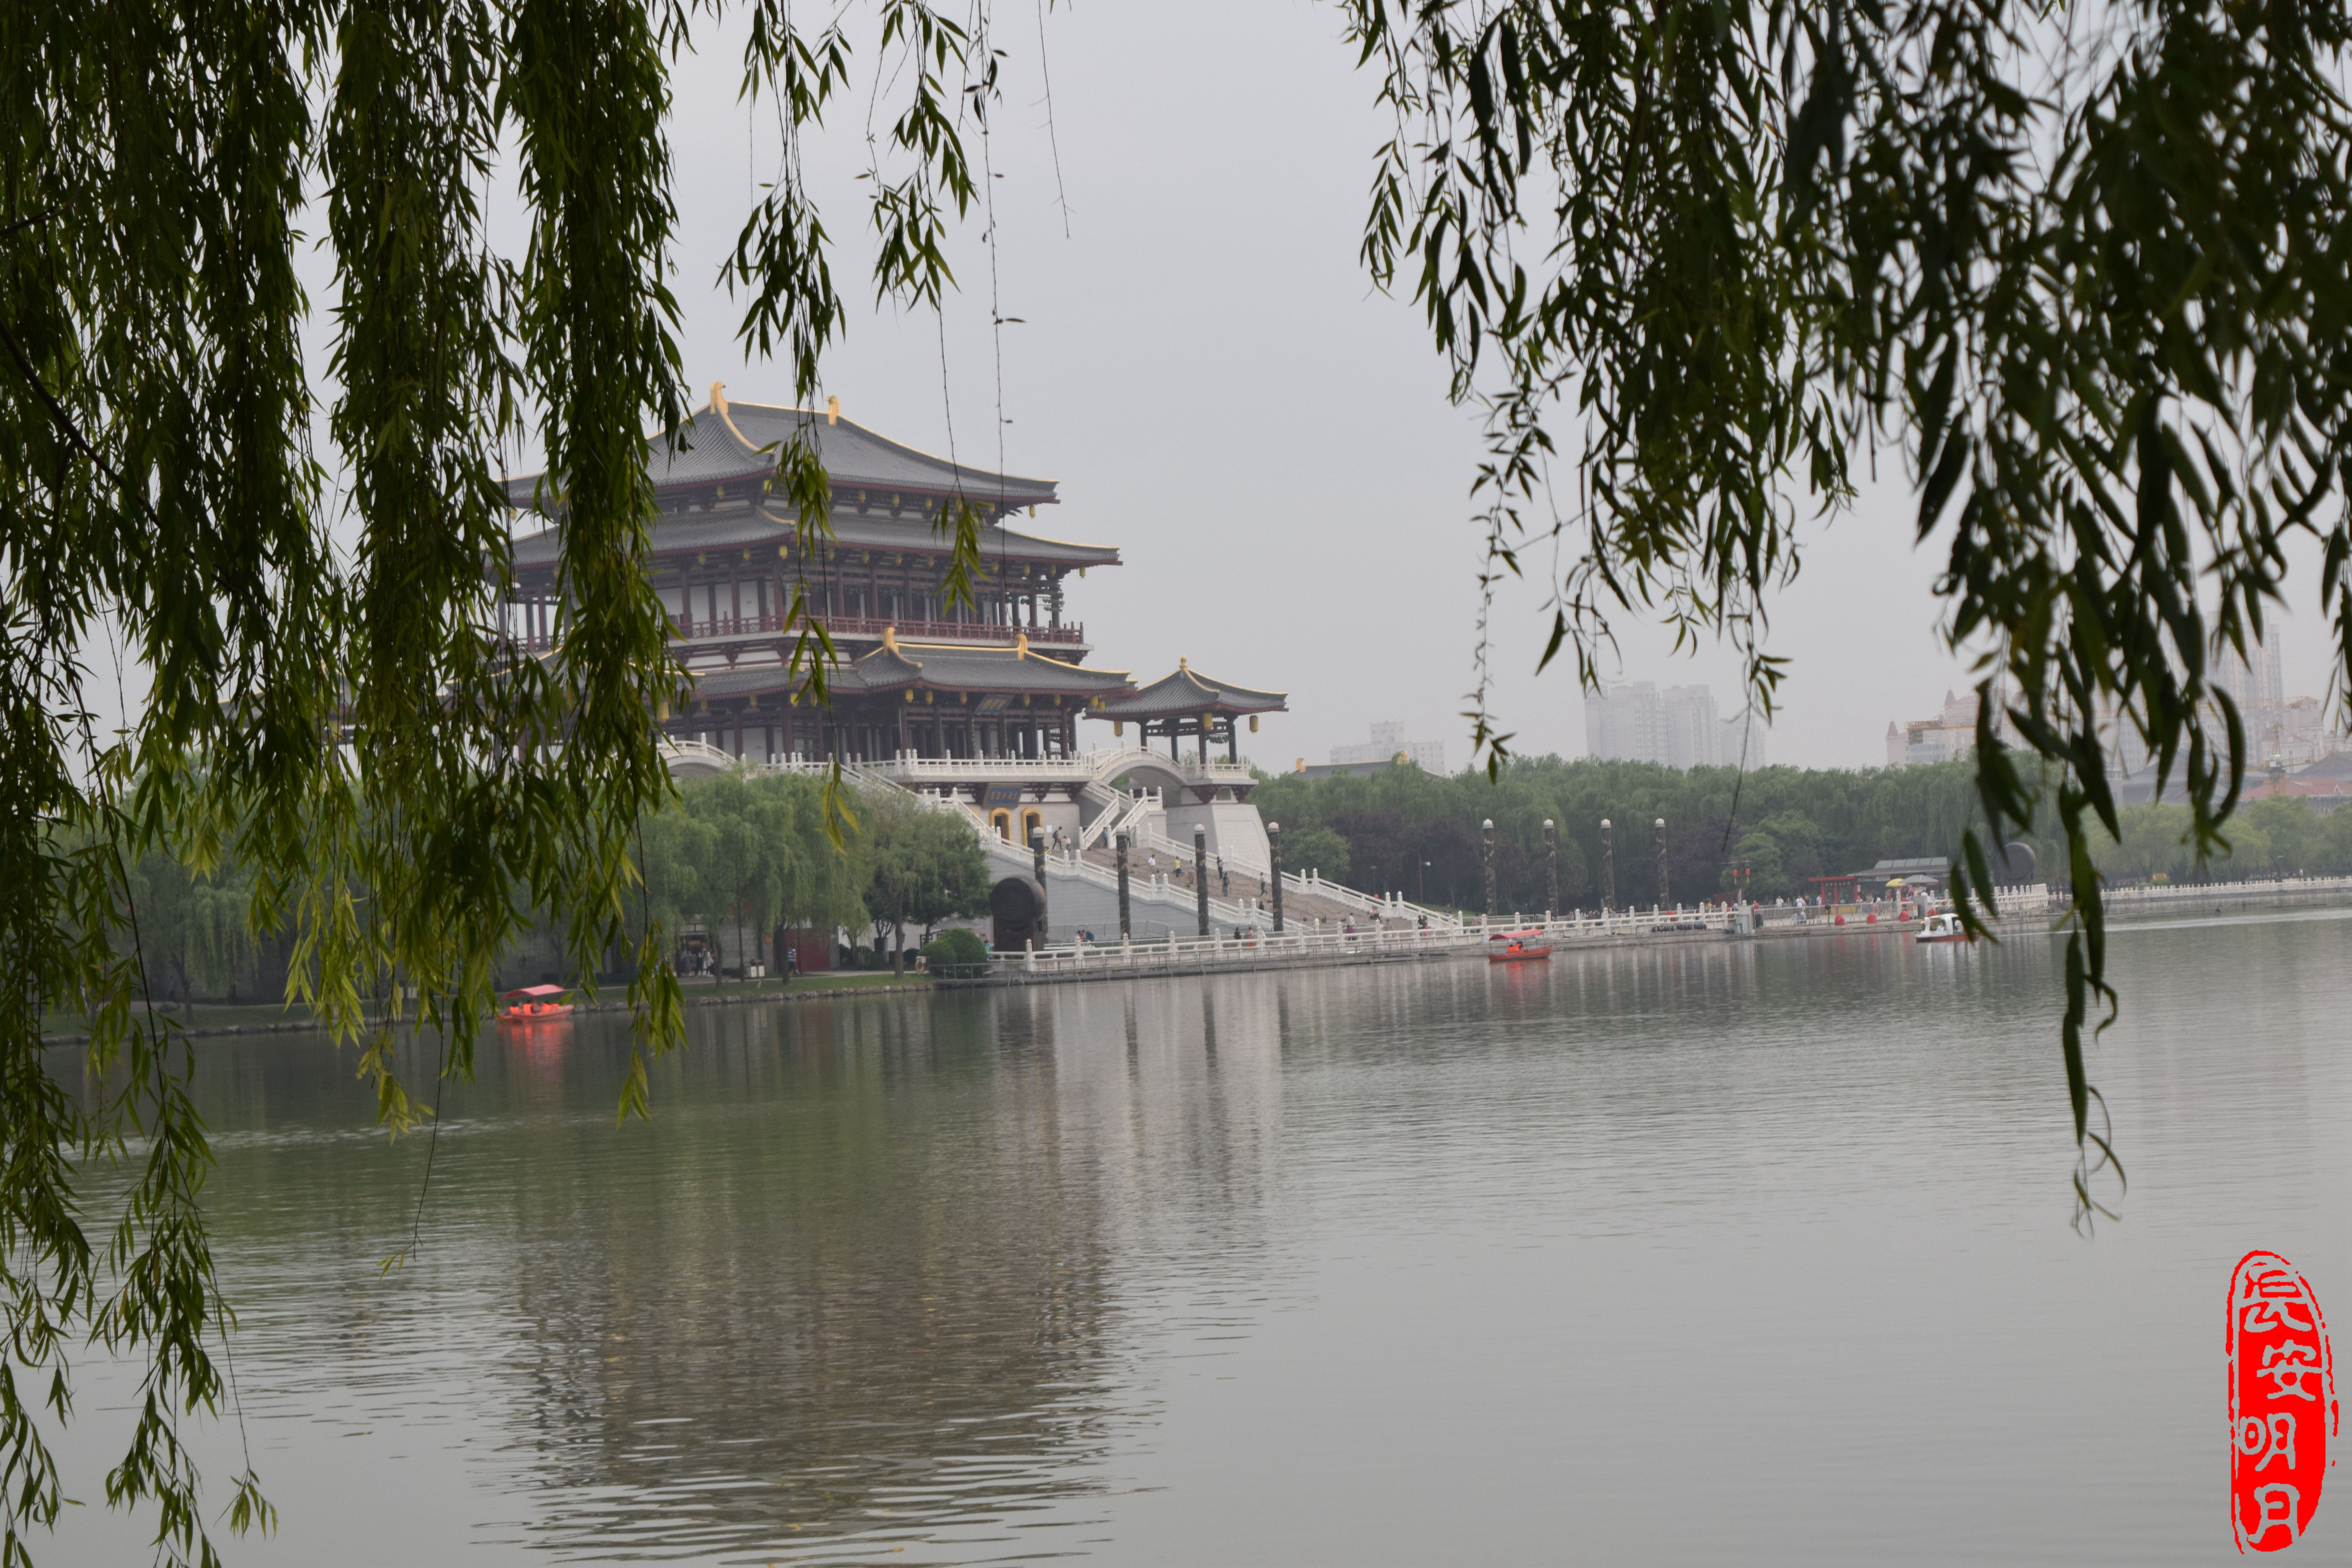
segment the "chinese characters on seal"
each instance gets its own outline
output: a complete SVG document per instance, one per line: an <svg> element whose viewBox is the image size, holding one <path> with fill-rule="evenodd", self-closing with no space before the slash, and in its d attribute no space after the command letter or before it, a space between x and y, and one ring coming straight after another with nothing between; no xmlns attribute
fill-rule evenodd
<svg viewBox="0 0 2352 1568"><path fill-rule="evenodd" d="M2282 1256L2255 1250L2240 1260L2231 1280L2226 1336L2231 1429L2231 1501L2234 1539L2241 1552L2280 1551L2298 1541L2316 1510L2338 1422L2330 1346L2318 1304L2309 1284Z"/></svg>

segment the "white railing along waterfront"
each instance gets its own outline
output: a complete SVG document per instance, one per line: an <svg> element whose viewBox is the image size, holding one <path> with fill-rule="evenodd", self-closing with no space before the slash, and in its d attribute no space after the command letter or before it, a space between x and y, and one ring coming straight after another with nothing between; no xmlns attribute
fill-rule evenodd
<svg viewBox="0 0 2352 1568"><path fill-rule="evenodd" d="M2217 900L2227 901L2292 896L2352 896L2352 877L2294 877L2276 879L2249 879L2222 882L2197 882L2158 885L2147 884L2103 889L2102 900L2108 906L2189 904Z"/></svg>
<svg viewBox="0 0 2352 1568"><path fill-rule="evenodd" d="M1835 922L1835 910L1791 906L1748 906L1745 924L1738 905L1677 906L1574 914L1555 920L1486 918L1345 931L1317 921L1304 930L1297 921L1279 937L1271 931L1268 910L1213 902L1213 920L1228 925L1210 936L1067 944L1023 952L992 954L992 973L1050 975L1065 973L1199 969L1279 957L1367 956L1480 952L1498 931L1537 931L1559 944L1657 934L1715 932L1731 934L1770 926L1826 926ZM1915 900L1883 900L1847 907L1846 925L1914 925L1936 906ZM2051 905L2046 885L2000 889L2002 912L2034 913Z"/></svg>
<svg viewBox="0 0 2352 1568"><path fill-rule="evenodd" d="M1045 974L1181 969L1286 956L1368 956L1483 952L1493 933L1538 930L1557 942L1617 937L1649 932L1662 922L1656 912L1618 911L1579 918L1512 923L1502 920L1420 926L1369 927L1352 931L1325 928L1287 931L1277 937L1265 925L1242 932L1219 931L1209 937L1072 944L991 956L994 973ZM1706 929L1725 930L1731 925L1731 915L1717 910ZM1685 911L1684 929L1690 929L1699 911Z"/></svg>

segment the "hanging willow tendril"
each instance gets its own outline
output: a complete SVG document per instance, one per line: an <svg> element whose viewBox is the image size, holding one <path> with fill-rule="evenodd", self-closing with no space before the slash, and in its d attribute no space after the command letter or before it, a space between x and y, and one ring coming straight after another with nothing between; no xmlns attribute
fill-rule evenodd
<svg viewBox="0 0 2352 1568"><path fill-rule="evenodd" d="M655 510L644 440L682 416L671 165L663 132L674 60L712 7L616 0L26 1L0 10L0 1276L9 1333L0 1379L0 1568L24 1563L65 1502L41 1426L71 1415L70 1352L90 1334L150 1366L132 1439L105 1486L110 1502L153 1508L162 1562L216 1562L179 1421L222 1397L210 1344L226 1322L199 1198L212 1156L186 1089L194 1047L144 1001L132 866L160 849L200 872L233 860L250 879L253 925L295 933L291 989L358 1057L385 1125L398 1130L430 1113L395 1072L394 1026L435 1031L449 1074L469 1073L499 954L536 915L551 914L583 989L608 952L634 952L633 1056L619 1110L647 1110L647 1060L679 1039L681 1007L659 923L635 919L636 826L671 795L656 716L681 684L646 560ZM748 221L727 273L747 294L746 346L782 352L804 402L844 320L797 144L848 77L849 34L798 27L782 0L754 0L742 84L772 99L788 131L783 173ZM920 0L874 0L865 10L887 87L871 201L884 296L935 304L949 283L944 235L973 195L959 121L969 31ZM552 654L524 655L504 619L511 557L499 457L530 432L543 443L565 550ZM320 406L304 372L298 244L332 257L332 400ZM110 626L152 679L145 703L111 732L95 714L83 653ZM781 453L780 498L818 540L829 534L824 472L807 446ZM505 156L530 224L519 256L490 246L481 196ZM88 1032L83 1089L43 1058L45 1018ZM832 646L795 603L794 668L820 700ZM238 1531L272 1517L250 1469L236 1479L226 1520ZM978 512L960 508L946 523L961 571L978 570Z"/></svg>
<svg viewBox="0 0 2352 1568"><path fill-rule="evenodd" d="M1798 571L1798 522L1848 503L1855 453L1885 445L1904 454L1917 491L1916 538L1943 552L1944 635L1977 668L1979 826L1954 864L1954 897L1971 931L1995 913L1987 850L2042 812L2063 826L2073 887L2060 1037L2075 1142L2077 1223L2102 1212L2093 1178L2119 1171L2084 1059L2084 1039L2116 1018L2094 839L2120 834L2106 765L2125 726L2186 793L2198 854L2222 847L2246 759L2241 715L2210 678L2224 649L2243 657L2282 600L2290 538L2321 542L2318 599L2336 625L2339 677L2352 669L2352 545L2338 486L2352 458L2352 188L2347 187L2346 7L2161 0L2078 6L1980 0L1811 5L1521 0L1343 0L1350 28L1396 127L1379 153L1362 255L1378 279L1412 291L1463 400L1485 409L1489 452L1476 478L1489 528L1488 573L1517 573L1525 540L1570 534L1545 664L1567 648L1589 685L1615 611L1663 616L1686 637L1728 636L1768 715L1783 670L1762 648L1767 595ZM1508 751L1481 685L1470 716L1494 766ZM1559 507L1544 469L1565 448L1573 493Z"/></svg>
<svg viewBox="0 0 2352 1568"><path fill-rule="evenodd" d="M659 924L630 921L634 829L669 793L655 718L681 684L644 566L654 510L643 440L682 415L667 114L670 68L707 8L671 0L25 0L0 16L0 1278L10 1338L0 1368L0 1568L24 1563L64 1503L39 1421L70 1415L69 1349L90 1333L150 1362L140 1419L107 1496L155 1508L162 1561L215 1562L177 1420L220 1398L207 1339L224 1321L199 1196L211 1155L185 1089L190 1045L143 1004L132 871L145 852L249 873L255 924L296 932L295 990L360 1057L388 1126L421 1116L362 998L442 1036L448 1072L468 1072L499 954L534 911L551 911L583 986L607 950L634 951L634 1056L620 1110L646 1110L648 1058L679 1037ZM1567 648L1588 681L1613 606L1737 640L1767 713L1782 669L1762 648L1767 593L1797 570L1796 523L1850 499L1849 458L1865 442L1903 451L1920 490L1918 534L1946 551L1947 636L1982 658L1978 791L1990 841L2051 810L2069 837L2074 888L2063 1037L2084 1215L2105 1142L2082 1042L2114 1016L2091 835L2117 826L2104 760L2125 723L2188 788L2199 848L2218 847L2243 772L2243 730L2208 665L2261 635L2298 531L2324 541L2320 593L2352 655L2352 545L2333 493L2345 464L2351 287L2341 9L2179 5L1591 5L1532 0L1340 0L1397 129L1378 155L1363 255L1382 282L1410 282L1462 397L1486 409L1487 574L1517 573L1527 537L1573 535L1545 662ZM803 404L845 319L799 148L852 79L851 17L876 39L867 199L881 296L935 307L951 282L945 239L975 195L961 129L997 89L976 26L918 0L874 0L811 28L782 0L751 0L742 89L775 105L784 156L725 265L749 349L786 358ZM502 617L511 570L497 457L530 430L542 439L566 549L552 653L525 657ZM334 399L321 409L304 376L296 245L332 256ZM152 684L138 713L103 731L83 658L100 626L119 627ZM775 488L824 559L827 484L813 445L781 449ZM530 217L519 257L489 246L479 195L506 148ZM51 1015L88 1029L86 1089L50 1070L40 1041ZM794 668L819 700L832 647L795 597ZM1990 911L1986 855L1971 837L1954 881L1971 926ZM981 571L976 509L942 520L961 580ZM269 1519L251 1472L234 1484L232 1527ZM1472 716L1493 763L1507 750L1481 690ZM1569 505L1554 506L1547 466L1575 451Z"/></svg>

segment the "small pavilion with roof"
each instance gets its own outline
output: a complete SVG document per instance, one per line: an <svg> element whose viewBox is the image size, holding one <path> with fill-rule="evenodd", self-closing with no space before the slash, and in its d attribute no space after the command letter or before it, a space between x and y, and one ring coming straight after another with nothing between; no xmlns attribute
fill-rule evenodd
<svg viewBox="0 0 2352 1568"><path fill-rule="evenodd" d="M1160 739L1167 740L1171 759L1180 758L1184 740L1195 742L1197 762L1206 764L1213 746L1223 744L1228 763L1238 763L1238 724L1244 719L1254 732L1261 714L1286 711L1286 694L1243 687L1210 678L1192 669L1187 658L1180 658L1178 670L1127 696L1106 701L1093 710L1092 717L1111 721L1119 733L1127 723L1135 723L1147 746Z"/></svg>

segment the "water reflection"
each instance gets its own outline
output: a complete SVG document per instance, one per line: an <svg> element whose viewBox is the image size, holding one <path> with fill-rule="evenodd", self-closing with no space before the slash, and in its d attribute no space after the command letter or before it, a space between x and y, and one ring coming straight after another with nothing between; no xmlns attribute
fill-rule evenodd
<svg viewBox="0 0 2352 1568"><path fill-rule="evenodd" d="M626 1048L618 1020L594 1015L503 1030L481 1050L476 1083L449 1089L438 1140L409 1139L389 1152L352 1120L349 1083L311 1041L237 1040L206 1050L200 1089L220 1131L225 1266L249 1308L244 1366L250 1414L319 1418L323 1370L373 1409L344 1423L446 1419L459 1389L418 1370L458 1354L463 1401L496 1428L481 1458L534 1506L492 1533L509 1542L583 1556L811 1552L842 1542L1010 1543L1028 1515L1084 1525L1113 1432L1150 1415L1119 1357L1121 1312L1211 1334L1266 1297L1269 1271L1257 1264L1281 1105L1274 994L1238 1001L1177 984L694 1012L690 1048L656 1067L655 1122L615 1131L611 1118ZM1213 1255L1244 1285L1113 1289L1111 1257ZM387 1280L366 1265L394 1248L429 1144L435 1171L415 1263ZM401 1066L414 1079L431 1073L430 1042L415 1043Z"/></svg>
<svg viewBox="0 0 2352 1568"><path fill-rule="evenodd" d="M246 1316L236 1352L248 1434L289 1527L236 1561L1004 1561L1419 1563L1456 1558L1699 1562L2195 1561L2197 1489L2210 1481L2210 1306L2251 1225L2327 1288L2352 1170L2339 1131L2352 1091L2339 1037L2351 921L2118 933L2132 1011L2093 1061L2138 1163L2126 1227L2087 1248L2064 1227L2064 1110L2049 1037L2056 974L2046 940L1961 951L1873 937L1561 952L1549 964L1447 963L693 1011L689 1048L654 1068L654 1122L614 1127L625 1044L618 1019L581 1016L486 1041L476 1083L449 1090L439 1136L386 1147L370 1130L350 1060L294 1037L206 1042L197 1091L219 1134L222 1267ZM88 1510L64 1561L125 1560L138 1541ZM428 1153L435 1168L414 1264L385 1278L375 1266L408 1237ZM1900 1368L1901 1401L1863 1399L1871 1368ZM2093 1452L2079 1441L2084 1410L2110 1412ZM430 1076L430 1042L415 1043L403 1070Z"/></svg>

